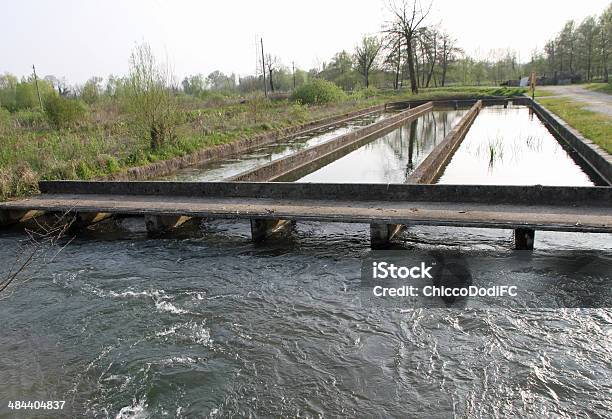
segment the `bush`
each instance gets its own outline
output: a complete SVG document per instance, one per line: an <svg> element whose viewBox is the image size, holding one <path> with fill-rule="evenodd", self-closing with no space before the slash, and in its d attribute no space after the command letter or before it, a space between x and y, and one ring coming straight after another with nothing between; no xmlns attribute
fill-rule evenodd
<svg viewBox="0 0 612 419"><path fill-rule="evenodd" d="M39 108L34 110L21 110L14 113L13 116L16 122L18 127L23 128L27 128L40 129L48 127L47 117Z"/></svg>
<svg viewBox="0 0 612 419"><path fill-rule="evenodd" d="M11 130L12 120L10 112L6 109L2 108L0 108L0 134L9 132L10 128Z"/></svg>
<svg viewBox="0 0 612 419"><path fill-rule="evenodd" d="M34 193L38 190L38 175L35 173L27 162L20 162L13 170L12 192L16 195L28 195Z"/></svg>
<svg viewBox="0 0 612 419"><path fill-rule="evenodd" d="M22 83L17 84L15 94L15 109L30 109L34 108L39 107L39 102L36 91L34 83Z"/></svg>
<svg viewBox="0 0 612 419"><path fill-rule="evenodd" d="M320 104L336 102L346 99L346 95L338 86L331 82L320 79L315 79L299 87L294 93L292 97L295 100L303 104Z"/></svg>
<svg viewBox="0 0 612 419"><path fill-rule="evenodd" d="M376 97L379 93L378 89L372 86L368 86L370 87L360 89L355 91L351 96L355 99L368 99L374 97Z"/></svg>
<svg viewBox="0 0 612 419"><path fill-rule="evenodd" d="M132 128L137 136L148 139L151 150L156 151L176 139L175 129L179 121L179 115L177 110L178 102L172 91L172 77L168 68L158 63L149 45L143 44L136 47L130 58L130 74L126 84L127 88L125 98L127 107L132 117Z"/></svg>
<svg viewBox="0 0 612 419"><path fill-rule="evenodd" d="M0 201L6 200L11 195L12 191L12 174L10 170L6 169L0 169Z"/></svg>
<svg viewBox="0 0 612 419"><path fill-rule="evenodd" d="M72 99L67 99L55 94L51 94L45 98L45 113L51 125L58 129L65 128L74 127L77 123L85 118L87 114L87 108L81 101Z"/></svg>
<svg viewBox="0 0 612 419"><path fill-rule="evenodd" d="M201 100L205 102L207 106L211 106L212 107L225 105L228 102L229 96L221 92L204 90L198 95Z"/></svg>

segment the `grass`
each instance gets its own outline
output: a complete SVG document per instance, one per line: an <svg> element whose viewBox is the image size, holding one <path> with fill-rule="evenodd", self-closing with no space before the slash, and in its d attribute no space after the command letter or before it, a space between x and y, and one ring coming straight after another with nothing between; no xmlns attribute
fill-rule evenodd
<svg viewBox="0 0 612 419"><path fill-rule="evenodd" d="M612 94L612 83L590 83L583 86L584 87L589 90L596 91L609 94Z"/></svg>
<svg viewBox="0 0 612 419"><path fill-rule="evenodd" d="M475 97L493 95L503 95L510 96L522 93L523 89L509 89L493 87L453 88L426 89L418 95L403 92L381 91L372 97L363 98L356 95L338 103L313 106L304 106L288 100L269 101L257 96L243 103L236 100L219 101L212 105L190 97L181 99L176 139L153 152L147 139L134 137L127 117L121 110L119 104L108 98L92 106L87 116L72 128L55 129L34 112L11 114L0 108L0 201L36 193L38 180L69 179L94 179L120 172L129 168L188 154L199 150L277 129L296 125L334 114L338 114L393 100L443 99L449 97Z"/></svg>
<svg viewBox="0 0 612 419"><path fill-rule="evenodd" d="M583 134L584 136L600 146L609 153L612 153L612 120L609 116L586 109L584 104L579 103L567 98L547 98L539 100L541 104L563 119L570 125Z"/></svg>
<svg viewBox="0 0 612 419"><path fill-rule="evenodd" d="M556 93L536 87L535 94L535 98L547 97L556 95ZM525 94L530 97L531 97L531 92L529 91L528 90Z"/></svg>
<svg viewBox="0 0 612 419"><path fill-rule="evenodd" d="M450 98L469 98L491 96L519 96L528 90L524 88L514 87L499 87L477 86L453 86L451 87L432 88L420 89L419 95L413 95L407 92L399 95L394 92L381 93L381 96L391 100L431 99L430 100Z"/></svg>

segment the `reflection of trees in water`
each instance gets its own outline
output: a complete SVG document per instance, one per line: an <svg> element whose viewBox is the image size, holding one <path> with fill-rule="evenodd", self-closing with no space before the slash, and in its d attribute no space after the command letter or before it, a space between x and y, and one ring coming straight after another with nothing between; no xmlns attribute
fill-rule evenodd
<svg viewBox="0 0 612 419"><path fill-rule="evenodd" d="M420 163L438 143L442 141L454 123L463 115L464 111L436 111L427 114L405 125L385 136L385 140L375 144L371 144L371 151L380 146L381 148L380 153L384 155L391 155L405 167L404 174L405 181ZM389 168L387 171L393 170Z"/></svg>
<svg viewBox="0 0 612 419"><path fill-rule="evenodd" d="M363 116L342 124L327 127L318 129L309 134L296 136L290 138L282 142L273 143L264 145L253 150L246 156L247 160L249 156L265 155L268 160L296 153L305 149L351 132L356 128L361 128L372 124L382 119L382 115L378 113L375 114ZM343 128L347 131L339 133L319 143L313 144L309 142L313 138L326 135Z"/></svg>

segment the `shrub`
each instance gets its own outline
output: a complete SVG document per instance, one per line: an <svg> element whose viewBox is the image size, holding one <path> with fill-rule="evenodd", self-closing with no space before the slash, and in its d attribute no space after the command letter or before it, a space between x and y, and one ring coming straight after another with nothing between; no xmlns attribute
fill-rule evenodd
<svg viewBox="0 0 612 419"><path fill-rule="evenodd" d="M115 173L121 170L119 161L115 157L111 155L106 154L102 154L97 157L97 166L107 173Z"/></svg>
<svg viewBox="0 0 612 419"><path fill-rule="evenodd" d="M177 100L172 91L172 77L169 70L158 63L150 47L146 43L136 47L130 58L130 74L126 84L126 94L127 108L132 116L132 124L137 136L146 138L150 143L150 148L155 151L161 149L167 142L175 140L175 128L178 123Z"/></svg>
<svg viewBox="0 0 612 419"><path fill-rule="evenodd" d="M44 128L48 126L48 121L47 116L43 112L38 109L32 110L21 110L14 113L13 116L18 126L22 128Z"/></svg>
<svg viewBox="0 0 612 419"><path fill-rule="evenodd" d="M0 108L0 134L9 132L10 128L11 130L12 120L10 112L6 109L2 108Z"/></svg>
<svg viewBox="0 0 612 419"><path fill-rule="evenodd" d="M374 97L376 97L379 93L378 89L372 86L368 86L370 87L360 89L353 92L352 97L356 99L368 99Z"/></svg>
<svg viewBox="0 0 612 419"><path fill-rule="evenodd" d="M79 179L90 179L94 177L95 177L95 173L93 169L89 166L87 162L83 161L79 161L76 167L76 173Z"/></svg>
<svg viewBox="0 0 612 419"><path fill-rule="evenodd" d="M0 200L5 200L11 195L12 189L12 175L10 170L6 169L0 169Z"/></svg>
<svg viewBox="0 0 612 419"><path fill-rule="evenodd" d="M35 87L33 83L26 83L22 82L22 83L17 84L16 88L15 97L15 105L16 109L25 109L39 107L39 103Z"/></svg>
<svg viewBox="0 0 612 419"><path fill-rule="evenodd" d="M87 114L87 108L81 101L77 100L64 98L56 94L51 94L46 97L45 102L45 113L48 119L49 123L57 129L64 128L74 127L77 123L85 118Z"/></svg>
<svg viewBox="0 0 612 419"><path fill-rule="evenodd" d="M295 100L303 104L320 104L336 102L340 101L346 98L346 95L338 86L331 82L320 79L315 79L299 87L294 93L292 97Z"/></svg>
<svg viewBox="0 0 612 419"><path fill-rule="evenodd" d="M229 96L221 92L204 90L199 94L199 98L203 101L206 102L206 106L212 107L225 105L228 102Z"/></svg>
<svg viewBox="0 0 612 419"><path fill-rule="evenodd" d="M12 192L16 195L28 195L38 191L38 175L35 173L27 162L20 162L15 168L13 172Z"/></svg>

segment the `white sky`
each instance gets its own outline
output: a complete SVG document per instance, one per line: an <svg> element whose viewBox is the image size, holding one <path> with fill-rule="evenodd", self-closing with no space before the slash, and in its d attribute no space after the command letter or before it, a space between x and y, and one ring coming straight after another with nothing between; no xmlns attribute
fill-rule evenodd
<svg viewBox="0 0 612 419"><path fill-rule="evenodd" d="M168 57L179 80L188 74L202 73L206 75L217 68L225 73L249 74L255 71L255 38L259 35L263 36L266 51L278 56L289 66L293 59L299 68L309 69L330 58L334 53L343 49L352 50L363 34L377 32L386 18L386 0L266 0L262 1L144 0L9 0L0 6L0 73L10 72L19 76L29 74L34 62L41 77L50 74L67 78L70 83L81 83L93 75L105 77L111 74L127 74L130 51L137 42L147 41L159 55ZM470 53L485 56L490 49L511 48L519 51L521 60L526 61L535 47L541 48L546 40L554 35L568 18L578 21L589 15L602 13L609 0L556 1L552 0L434 0L429 22L439 23L459 41L459 46Z"/></svg>

